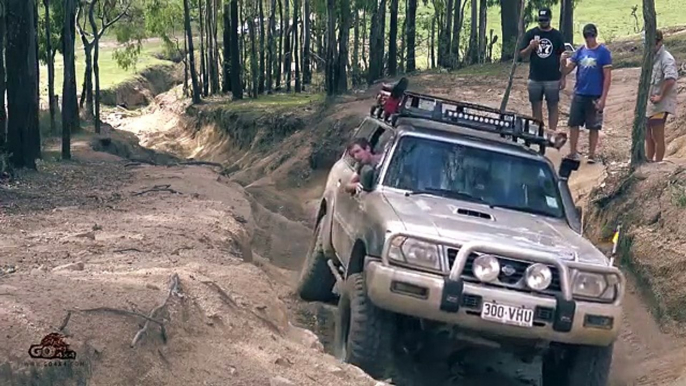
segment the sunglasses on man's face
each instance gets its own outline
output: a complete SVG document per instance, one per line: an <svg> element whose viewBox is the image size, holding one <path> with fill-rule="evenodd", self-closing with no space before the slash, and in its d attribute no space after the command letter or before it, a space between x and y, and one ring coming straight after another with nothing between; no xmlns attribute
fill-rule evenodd
<svg viewBox="0 0 686 386"><path fill-rule="evenodd" d="M595 38L596 36L596 34L594 33L584 33L583 36L585 38Z"/></svg>

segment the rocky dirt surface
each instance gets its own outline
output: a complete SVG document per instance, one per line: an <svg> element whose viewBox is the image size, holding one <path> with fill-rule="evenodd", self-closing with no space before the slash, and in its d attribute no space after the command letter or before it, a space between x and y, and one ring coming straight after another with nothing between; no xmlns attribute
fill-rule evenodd
<svg viewBox="0 0 686 386"><path fill-rule="evenodd" d="M283 284L283 273L251 250L249 242L256 227L250 201L241 187L205 166L148 166L90 150L86 143L76 143L73 162L42 162L39 172L25 173L0 189L0 248L3 268L0 274L0 344L4 349L0 361L0 385L133 385L318 385L322 384L371 385L378 384L355 367L342 364L322 354L323 346L312 332L293 326L288 319L288 290ZM38 345L48 333L63 333L70 349L76 352L75 361L34 359L28 356L29 345Z"/></svg>

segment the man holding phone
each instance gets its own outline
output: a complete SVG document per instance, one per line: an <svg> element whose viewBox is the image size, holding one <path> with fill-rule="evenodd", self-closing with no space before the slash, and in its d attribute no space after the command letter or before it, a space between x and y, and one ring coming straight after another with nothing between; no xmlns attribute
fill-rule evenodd
<svg viewBox="0 0 686 386"><path fill-rule="evenodd" d="M550 8L541 8L538 13L538 26L527 31L520 47L520 57L530 56L530 67L528 85L529 98L532 108L532 115L543 122L542 100L545 96L548 109L548 127L553 133L558 129L560 90L565 88L565 78L561 71L561 55L565 49L565 45L563 35L551 26L552 13Z"/></svg>
<svg viewBox="0 0 686 386"><path fill-rule="evenodd" d="M570 129L570 152L567 157L576 160L580 159L577 149L580 126L584 126L589 132L589 151L587 163L591 164L596 162L595 153L603 120L603 112L611 83L612 58L610 50L604 45L597 41L598 32L595 24L587 24L583 29L583 34L586 44L575 52L570 58L563 71L564 76L577 68L574 96L571 103L568 125ZM569 55L566 51L562 56L565 62Z"/></svg>

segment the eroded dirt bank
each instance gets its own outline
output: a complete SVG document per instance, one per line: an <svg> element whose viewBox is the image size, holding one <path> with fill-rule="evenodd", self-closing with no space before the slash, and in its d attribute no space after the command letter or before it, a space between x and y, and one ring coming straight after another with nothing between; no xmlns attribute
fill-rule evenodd
<svg viewBox="0 0 686 386"><path fill-rule="evenodd" d="M25 173L0 188L0 245L2 256L0 276L0 344L0 384L5 385L318 385L323 384L372 385L378 384L358 369L322 355L322 346L312 332L292 326L288 319L288 292L282 272L251 249L249 243L256 229L254 213L242 187L205 166L150 166L92 150L86 141L75 142L72 162L43 161L39 173ZM29 346L39 344L48 333L62 333L77 359L70 361L32 359L28 354Z"/></svg>

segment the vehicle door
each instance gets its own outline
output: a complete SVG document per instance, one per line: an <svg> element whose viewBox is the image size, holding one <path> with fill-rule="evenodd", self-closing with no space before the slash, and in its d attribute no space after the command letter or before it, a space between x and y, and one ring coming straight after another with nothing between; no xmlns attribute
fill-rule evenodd
<svg viewBox="0 0 686 386"><path fill-rule="evenodd" d="M342 157L333 167L329 177L335 185L335 191L333 195L332 212L333 213L331 238L333 246L339 259L347 259L349 255L344 254L343 251L347 251L351 248L348 246L351 232L350 226L344 221L343 216L344 211L342 205L345 206L346 202L352 196L344 190L344 184L349 182L354 174L356 161L344 150ZM361 138L365 138L369 140L374 134L379 126L379 122L371 118L366 118L351 139Z"/></svg>
<svg viewBox="0 0 686 386"><path fill-rule="evenodd" d="M343 262L347 264L348 259L352 253L352 249L356 239L360 232L367 224L365 218L365 205L367 192L361 192L353 195L344 194L338 202L338 208L337 213L340 217L340 221L348 231L345 234L346 238L341 244L340 254L342 254ZM395 133L393 129L385 125L378 125L376 129L371 135L369 139L370 143L375 154L386 155L386 145L390 143ZM378 177L379 168L377 167L377 173L375 181L378 181ZM383 164L383 159L376 165L379 166Z"/></svg>

